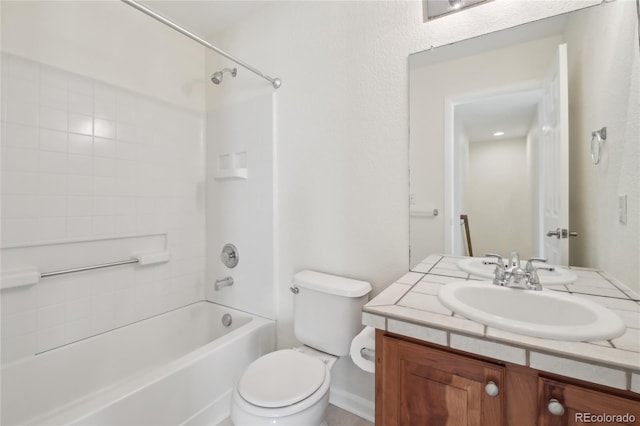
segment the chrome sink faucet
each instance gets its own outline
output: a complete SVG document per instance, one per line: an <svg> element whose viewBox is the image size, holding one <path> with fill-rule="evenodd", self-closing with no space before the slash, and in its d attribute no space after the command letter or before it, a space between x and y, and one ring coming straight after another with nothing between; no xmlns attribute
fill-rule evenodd
<svg viewBox="0 0 640 426"><path fill-rule="evenodd" d="M546 259L533 257L528 260L524 268L522 268L519 255L516 251L512 251L509 257L507 265L501 256L493 253L485 254L486 258L495 258L496 261L484 260L483 264L496 264L494 275L493 284L501 286L512 287L517 287L537 291L542 290L537 270L541 269L553 271L554 267L534 266L532 262L546 262Z"/></svg>

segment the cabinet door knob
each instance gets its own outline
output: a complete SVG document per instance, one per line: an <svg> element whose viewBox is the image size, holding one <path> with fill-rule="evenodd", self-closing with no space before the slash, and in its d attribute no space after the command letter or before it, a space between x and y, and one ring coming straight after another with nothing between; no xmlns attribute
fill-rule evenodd
<svg viewBox="0 0 640 426"><path fill-rule="evenodd" d="M548 404L548 411L552 414L557 416L561 416L564 414L565 410L562 404L556 399L550 399L549 403Z"/></svg>
<svg viewBox="0 0 640 426"><path fill-rule="evenodd" d="M499 388L495 382L491 381L489 381L485 386L485 392L490 396L494 397L498 395L499 393Z"/></svg>

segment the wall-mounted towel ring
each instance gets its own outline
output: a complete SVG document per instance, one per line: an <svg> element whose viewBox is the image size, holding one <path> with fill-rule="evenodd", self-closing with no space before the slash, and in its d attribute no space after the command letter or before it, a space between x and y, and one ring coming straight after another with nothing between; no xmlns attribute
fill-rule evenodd
<svg viewBox="0 0 640 426"><path fill-rule="evenodd" d="M606 126L600 129L592 132L592 137L590 145L590 149L591 159L594 165L598 165L600 163L602 146L607 137Z"/></svg>

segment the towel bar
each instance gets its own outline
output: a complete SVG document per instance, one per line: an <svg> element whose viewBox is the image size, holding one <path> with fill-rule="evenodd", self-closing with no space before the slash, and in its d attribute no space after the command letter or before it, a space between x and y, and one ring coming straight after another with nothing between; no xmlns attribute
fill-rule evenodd
<svg viewBox="0 0 640 426"><path fill-rule="evenodd" d="M138 264L142 266L169 262L169 251L161 251L156 252L135 253L128 259L106 263L54 271L40 273L36 267L23 268L19 270L5 271L0 278L0 290L37 284L41 279L56 276L79 272L99 269L130 264Z"/></svg>
<svg viewBox="0 0 640 426"><path fill-rule="evenodd" d="M68 269L55 271L41 273L41 278L44 278L61 275L72 273L85 271L110 267L122 265L135 263L139 263L140 259L135 258L119 261L101 264L82 267Z"/></svg>

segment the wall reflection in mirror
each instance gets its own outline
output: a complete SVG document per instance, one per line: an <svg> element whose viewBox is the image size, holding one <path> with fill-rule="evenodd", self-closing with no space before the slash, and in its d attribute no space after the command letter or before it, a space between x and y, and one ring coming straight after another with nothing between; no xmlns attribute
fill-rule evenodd
<svg viewBox="0 0 640 426"><path fill-rule="evenodd" d="M524 257L547 257L552 264L599 268L634 289L640 290L640 183L640 121L638 15L635 2L619 0L410 55L409 59L410 89L410 270L432 252L468 256L467 234L475 257L492 251L505 255L516 249ZM599 146L600 161L596 166L591 159L592 132L607 126L607 140ZM461 214L468 216L468 235L460 219Z"/></svg>

